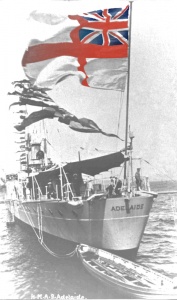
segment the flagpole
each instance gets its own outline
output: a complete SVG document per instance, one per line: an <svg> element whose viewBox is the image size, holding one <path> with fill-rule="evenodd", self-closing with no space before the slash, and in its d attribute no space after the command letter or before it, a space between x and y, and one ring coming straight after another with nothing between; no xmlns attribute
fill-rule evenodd
<svg viewBox="0 0 177 300"><path fill-rule="evenodd" d="M133 0L129 1L130 5L130 9L129 26L129 39L128 56L128 68L127 85L127 91L126 108L126 121L125 138L125 155L124 172L124 179L126 179L127 166L126 162L127 150L128 136L129 118L129 104L130 88L129 89L130 83L130 60L131 42L131 37L132 19L132 6Z"/></svg>

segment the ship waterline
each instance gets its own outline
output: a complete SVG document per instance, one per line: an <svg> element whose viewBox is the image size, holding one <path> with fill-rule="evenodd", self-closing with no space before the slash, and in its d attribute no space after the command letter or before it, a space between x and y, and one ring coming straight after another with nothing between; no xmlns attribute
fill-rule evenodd
<svg viewBox="0 0 177 300"><path fill-rule="evenodd" d="M96 199L86 200L74 205L72 201L70 202L53 200L37 201L28 201L20 202L16 200L13 205L15 218L41 231L60 238L77 243L83 243L100 248L119 253L120 250L121 255L132 259L136 256L140 243L143 234L146 226L153 201L153 196L145 196L131 197L127 204L127 200L125 197L117 198L107 198L97 197Z"/></svg>

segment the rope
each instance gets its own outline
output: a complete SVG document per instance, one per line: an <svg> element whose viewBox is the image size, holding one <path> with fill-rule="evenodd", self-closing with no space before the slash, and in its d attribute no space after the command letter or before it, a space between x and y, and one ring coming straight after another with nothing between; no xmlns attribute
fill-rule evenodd
<svg viewBox="0 0 177 300"><path fill-rule="evenodd" d="M122 167L119 174L119 179L121 176L122 172L124 168L124 166L122 166Z"/></svg>
<svg viewBox="0 0 177 300"><path fill-rule="evenodd" d="M163 173L159 170L156 168L150 163L146 160L142 159L143 161L150 165L151 165L151 167L157 171L162 173L162 175L166 175L171 181L176 182L175 180L170 177L170 176L165 173ZM158 175L160 175L159 173Z"/></svg>
<svg viewBox="0 0 177 300"><path fill-rule="evenodd" d="M74 194L71 188L71 184L69 182L65 171L63 167L61 165L61 171L62 169L65 177L65 179L67 183L67 189L68 189L72 196L73 198L74 196ZM62 175L62 174L61 173L61 175Z"/></svg>
<svg viewBox="0 0 177 300"><path fill-rule="evenodd" d="M23 206L23 209L24 211L30 224L36 235L38 239L38 240L42 246L48 253L57 258L72 257L76 252L77 247L71 252L66 254L60 255L59 255L55 253L47 247L47 246L44 242L43 238L42 223L42 210L40 204L37 205L38 224L39 231L39 235L38 235L32 220L32 217L30 220L30 218Z"/></svg>
<svg viewBox="0 0 177 300"><path fill-rule="evenodd" d="M35 176L33 176L33 177L38 188L39 193L40 191L40 196L42 196L42 192L37 180Z"/></svg>
<svg viewBox="0 0 177 300"><path fill-rule="evenodd" d="M43 246L46 251L55 257L59 258L68 256L70 257L74 255L76 250L76 249L70 253L63 255L59 255L50 250L44 242L43 239L42 224L42 210L40 204L38 204L38 224L40 236L40 242L42 246Z"/></svg>

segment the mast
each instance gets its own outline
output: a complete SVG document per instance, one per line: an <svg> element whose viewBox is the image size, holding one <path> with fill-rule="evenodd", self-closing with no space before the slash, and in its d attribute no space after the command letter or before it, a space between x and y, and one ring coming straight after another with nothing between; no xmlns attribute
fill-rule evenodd
<svg viewBox="0 0 177 300"><path fill-rule="evenodd" d="M125 137L125 154L124 171L124 179L126 179L127 164L126 161L127 151L128 135L129 117L129 104L130 88L129 90L130 82L130 60L131 42L131 36L132 18L132 6L133 0L129 1L130 5L130 9L129 26L129 39L128 56L128 69L127 86L127 91L126 108L126 120Z"/></svg>

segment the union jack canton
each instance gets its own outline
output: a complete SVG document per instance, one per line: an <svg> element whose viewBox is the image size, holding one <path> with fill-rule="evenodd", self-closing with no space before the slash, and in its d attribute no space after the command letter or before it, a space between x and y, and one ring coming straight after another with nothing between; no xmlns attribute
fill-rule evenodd
<svg viewBox="0 0 177 300"><path fill-rule="evenodd" d="M93 11L88 13L84 13L82 16L82 20L79 18L78 20L82 28L79 29L79 38L81 43L85 44L89 44L102 45L109 46L128 45L128 27L129 5L124 8L113 8Z"/></svg>

